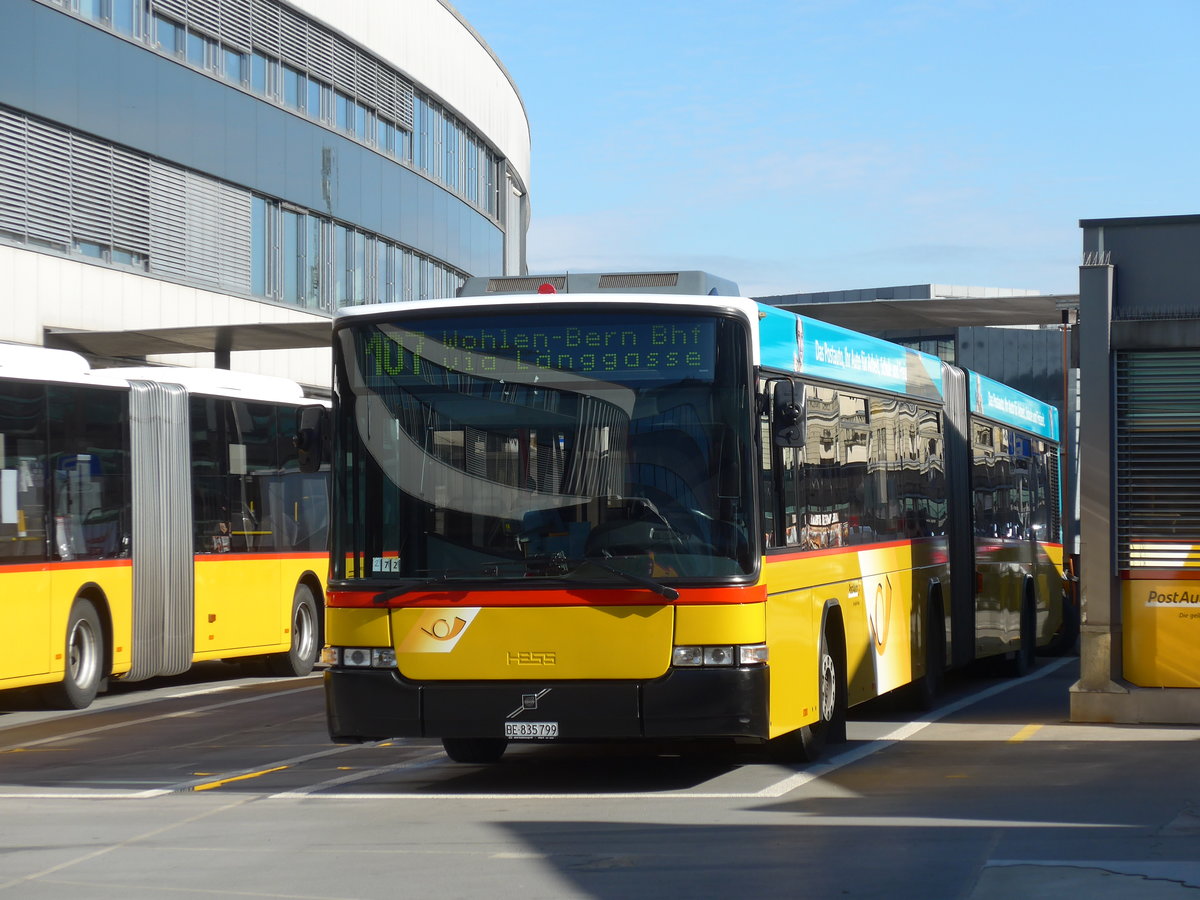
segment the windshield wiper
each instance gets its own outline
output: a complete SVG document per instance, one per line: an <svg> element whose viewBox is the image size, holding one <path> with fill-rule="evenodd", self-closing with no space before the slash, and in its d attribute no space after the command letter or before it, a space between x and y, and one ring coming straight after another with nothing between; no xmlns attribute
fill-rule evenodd
<svg viewBox="0 0 1200 900"><path fill-rule="evenodd" d="M596 558L588 557L580 562L595 566L620 577L632 583L646 588L668 600L676 600L680 596L678 590L655 581L649 577L626 571L610 565Z"/></svg>
<svg viewBox="0 0 1200 900"><path fill-rule="evenodd" d="M582 565L590 565L615 575L629 582L648 589L668 600L677 600L680 594L676 589L659 583L648 577L624 570L611 565L596 557L588 557L577 559L568 559L564 553L559 553L529 557L526 561L526 565L530 572L540 575L558 576L565 575Z"/></svg>
<svg viewBox="0 0 1200 900"><path fill-rule="evenodd" d="M476 576L485 578L497 575L498 566L485 566L481 569L443 570L437 575L405 585L389 589L381 592L374 597L373 603L382 604L398 598L406 594L441 586L449 583L452 575L456 578Z"/></svg>

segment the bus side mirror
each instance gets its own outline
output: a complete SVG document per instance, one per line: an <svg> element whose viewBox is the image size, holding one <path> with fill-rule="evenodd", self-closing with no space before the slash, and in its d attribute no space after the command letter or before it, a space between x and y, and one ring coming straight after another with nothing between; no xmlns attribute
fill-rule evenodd
<svg viewBox="0 0 1200 900"><path fill-rule="evenodd" d="M775 384L773 394L773 412L774 438L776 446L791 447L803 447L805 437L803 423L804 418L803 395L803 387L798 388L792 381L780 381Z"/></svg>
<svg viewBox="0 0 1200 900"><path fill-rule="evenodd" d="M299 429L293 437L293 443L296 449L299 469L305 473L313 473L319 470L327 455L324 451L327 431L327 411L322 407L304 407L299 414Z"/></svg>

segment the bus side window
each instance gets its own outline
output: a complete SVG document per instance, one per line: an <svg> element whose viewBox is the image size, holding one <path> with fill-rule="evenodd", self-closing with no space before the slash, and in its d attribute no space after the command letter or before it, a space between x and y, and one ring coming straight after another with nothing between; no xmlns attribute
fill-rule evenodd
<svg viewBox="0 0 1200 900"><path fill-rule="evenodd" d="M48 390L49 459L52 479L53 525L52 551L61 559L115 557L129 552L130 526L125 512L129 504L128 402L125 393L70 385L54 385Z"/></svg>
<svg viewBox="0 0 1200 900"><path fill-rule="evenodd" d="M34 561L44 559L46 550L45 466L46 462L46 445L41 423L45 407L45 388L40 385L26 385L15 383L5 385L0 395L0 561Z"/></svg>

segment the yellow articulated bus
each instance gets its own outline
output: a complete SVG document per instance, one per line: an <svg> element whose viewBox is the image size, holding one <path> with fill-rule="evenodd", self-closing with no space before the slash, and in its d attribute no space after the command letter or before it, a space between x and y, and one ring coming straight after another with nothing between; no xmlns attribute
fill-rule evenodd
<svg viewBox="0 0 1200 900"><path fill-rule="evenodd" d="M932 695L945 668L996 655L1020 673L1064 628L1055 408L918 352L739 297L731 284L698 272L469 280L456 300L355 308L336 316L332 566L326 617L325 684L330 735L346 742L401 736L437 737L456 761L494 762L512 740L719 739L771 743L783 757L810 759L844 734L847 707L910 684Z"/></svg>
<svg viewBox="0 0 1200 900"><path fill-rule="evenodd" d="M296 448L296 435L315 441L326 405L305 398L299 385L282 379L216 370L163 368L93 369L77 353L0 344L0 690L35 686L43 704L68 708L86 708L109 678L137 680L183 672L200 660L261 656L278 675L310 673L320 648L324 586L328 568L328 475L320 467L319 446Z"/></svg>

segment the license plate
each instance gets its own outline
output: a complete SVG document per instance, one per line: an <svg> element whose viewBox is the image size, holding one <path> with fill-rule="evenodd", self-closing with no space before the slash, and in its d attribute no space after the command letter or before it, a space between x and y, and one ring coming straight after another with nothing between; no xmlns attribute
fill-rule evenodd
<svg viewBox="0 0 1200 900"><path fill-rule="evenodd" d="M532 740L557 738L559 734L559 727L558 722L505 722L505 737L512 740Z"/></svg>

